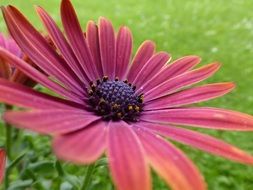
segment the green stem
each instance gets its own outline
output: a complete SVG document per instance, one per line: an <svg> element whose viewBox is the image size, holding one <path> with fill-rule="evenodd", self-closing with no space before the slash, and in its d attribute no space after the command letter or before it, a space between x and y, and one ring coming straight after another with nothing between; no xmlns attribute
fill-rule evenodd
<svg viewBox="0 0 253 190"><path fill-rule="evenodd" d="M89 186L92 176L93 173L95 168L95 163L90 165L87 167L87 169L86 173L81 189L79 190L87 190Z"/></svg>
<svg viewBox="0 0 253 190"><path fill-rule="evenodd" d="M11 161L12 159L11 150L12 152L12 128L10 124L6 123L5 122L6 136L6 143L5 147L8 160ZM9 185L9 176L10 170L7 168L5 172L4 185L5 183L5 189L8 189ZM10 106L6 105L5 107L6 111L10 110L13 108Z"/></svg>
<svg viewBox="0 0 253 190"><path fill-rule="evenodd" d="M9 160L13 159L12 158L11 152L12 140L12 128L10 124L6 123L5 125L6 131L6 153Z"/></svg>
<svg viewBox="0 0 253 190"><path fill-rule="evenodd" d="M6 190L7 190L9 186L9 172L10 174L9 170L10 171L7 167L5 171L4 184Z"/></svg>
<svg viewBox="0 0 253 190"><path fill-rule="evenodd" d="M60 178L65 176L65 174L62 166L60 162L61 161L56 160L55 165L55 167L57 171Z"/></svg>

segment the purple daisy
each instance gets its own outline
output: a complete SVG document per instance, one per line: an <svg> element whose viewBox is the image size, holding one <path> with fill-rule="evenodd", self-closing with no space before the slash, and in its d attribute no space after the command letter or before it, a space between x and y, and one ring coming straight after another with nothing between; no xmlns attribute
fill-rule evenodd
<svg viewBox="0 0 253 190"><path fill-rule="evenodd" d="M120 28L116 35L110 21L104 18L100 18L98 24L89 20L84 36L74 9L69 0L63 0L61 6L61 17L66 37L53 20L42 8L37 7L37 11L42 21L57 49L52 48L41 35L25 18L15 7L9 6L2 9L10 33L21 48L43 73L7 51L1 48L0 57L15 66L37 82L57 93L59 97L51 96L5 80L0 79L0 98L2 102L28 109L20 111L9 111L4 114L4 119L15 126L51 135L53 139L53 149L58 158L80 164L89 164L94 162L105 153L108 157L110 170L117 189L122 190L152 190L151 182L150 167L160 175L173 190L202 190L207 188L202 176L191 160L186 157L184 153L174 146L169 140L175 141L245 164L253 164L253 157L239 149L213 137L194 131L188 130L194 127L238 131L253 131L253 117L243 113L217 108L188 106L194 103L201 102L221 96L229 92L234 88L234 84L229 82L210 84L196 87L192 85L204 80L213 75L220 67L220 63L214 63L194 69L201 59L196 56L187 56L168 64L170 57L167 52L155 52L155 43L145 40L131 61L132 43L132 33L126 26ZM189 129L176 126L189 126Z"/></svg>

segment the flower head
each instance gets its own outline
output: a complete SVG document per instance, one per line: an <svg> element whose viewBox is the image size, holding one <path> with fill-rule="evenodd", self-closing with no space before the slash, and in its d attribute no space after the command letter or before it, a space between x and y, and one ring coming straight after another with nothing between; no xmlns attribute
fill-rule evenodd
<svg viewBox="0 0 253 190"><path fill-rule="evenodd" d="M191 86L213 75L220 67L220 63L214 63L194 69L201 59L196 56L187 56L167 64L171 56L165 52L156 52L154 42L144 41L131 61L132 43L132 33L127 27L121 27L116 35L110 21L104 18L100 18L98 24L89 20L84 36L75 12L69 0L63 0L61 6L61 16L64 30L66 37L53 20L41 7L37 7L37 11L50 37L57 48L57 51L49 45L43 37L26 19L15 7L9 6L2 9L10 33L17 43L43 73L1 48L0 56L5 60L11 63L34 80L57 93L60 97L51 96L4 80L0 80L0 101L26 108L28 110L5 112L4 119L18 127L29 129L53 136L53 148L55 153L59 158L76 163L87 164L94 162L104 153L108 156L111 173L117 188L121 190L151 190L150 166L174 189L200 190L207 189L204 180L197 168L184 154L169 141L163 138L166 137L173 141L177 141L226 158L246 164L253 164L253 157L235 147L215 138L189 129L193 127L216 129L249 131L253 130L253 116L233 111L218 108L204 107L200 108L188 105L222 96L234 89L234 84L230 82L210 84L195 87ZM191 126L188 130L177 126Z"/></svg>
<svg viewBox="0 0 253 190"><path fill-rule="evenodd" d="M2 149L0 149L0 185L2 183L4 176L5 171L6 157L5 151Z"/></svg>
<svg viewBox="0 0 253 190"><path fill-rule="evenodd" d="M35 84L35 83L19 70L13 67L8 63L5 61L1 59L0 60L0 77L15 82L23 84L29 86L34 86ZM19 58L23 59L23 60L32 65L33 64L29 58L23 53L14 40L10 37L6 37L2 34L0 32L0 47L5 49L11 53Z"/></svg>

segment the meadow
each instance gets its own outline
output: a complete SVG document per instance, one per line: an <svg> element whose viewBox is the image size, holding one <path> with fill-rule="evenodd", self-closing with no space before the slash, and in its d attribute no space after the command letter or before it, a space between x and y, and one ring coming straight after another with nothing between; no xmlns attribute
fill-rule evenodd
<svg viewBox="0 0 253 190"><path fill-rule="evenodd" d="M197 55L202 57L202 65L216 61L223 63L220 71L204 83L231 81L236 82L236 89L226 96L200 104L201 105L218 107L236 110L253 115L253 1L249 0L202 0L192 0L188 1L180 0L158 0L154 1L144 0L123 0L119 1L113 0L102 1L98 0L72 0L83 28L85 29L87 21L92 20L97 21L100 16L105 16L111 20L115 28L124 25L128 26L132 31L134 39L134 52L142 41L148 39L153 40L157 45L157 49L169 52L174 60L185 55ZM65 162L58 161L51 151L50 142L50 137L38 135L29 131L20 130L14 132L13 158L21 157L13 168L10 175L11 183L9 190L28 189L58 189L65 190L78 189L87 170L86 166L79 166ZM210 190L253 190L253 166L247 166L220 158L180 144L175 144L183 149L199 168L203 174ZM40 31L45 31L32 5L39 5L45 8L60 26L59 6L61 0L25 0L0 0L0 5L12 4L19 8ZM215 136L241 148L253 155L253 132L233 132L206 130L197 130ZM89 190L109 190L114 189L107 166L106 159L102 159L96 164L96 168L89 185ZM168 189L166 185L160 178L153 174L153 185L155 190L164 190ZM0 147L5 144L5 129L0 125ZM0 32L7 32L2 16L0 16Z"/></svg>

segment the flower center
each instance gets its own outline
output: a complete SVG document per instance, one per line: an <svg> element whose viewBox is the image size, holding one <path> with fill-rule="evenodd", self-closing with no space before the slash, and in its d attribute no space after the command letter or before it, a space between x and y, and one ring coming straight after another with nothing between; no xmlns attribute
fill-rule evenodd
<svg viewBox="0 0 253 190"><path fill-rule="evenodd" d="M143 107L143 95L135 95L135 88L137 87L131 85L127 80L121 81L117 78L114 80L108 80L108 77L104 76L102 80L97 80L96 83L92 82L90 83L90 87L88 90L89 98L89 102L93 109L95 113L101 116L107 120L118 120L133 121L137 121L138 117L139 117Z"/></svg>

